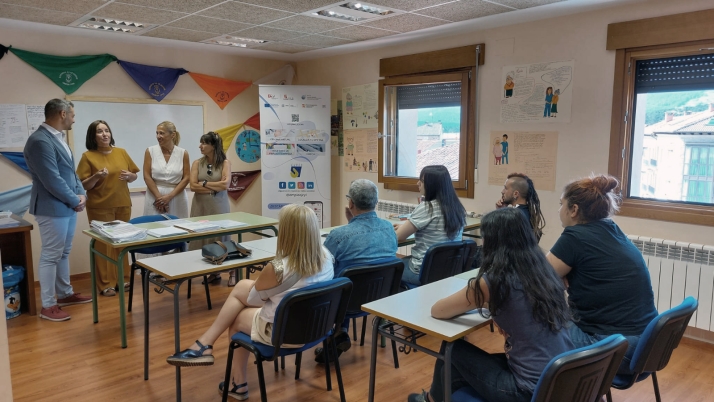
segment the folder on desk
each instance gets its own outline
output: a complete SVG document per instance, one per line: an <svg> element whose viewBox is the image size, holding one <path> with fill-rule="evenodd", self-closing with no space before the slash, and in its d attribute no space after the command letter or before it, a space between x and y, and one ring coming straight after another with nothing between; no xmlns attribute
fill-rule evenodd
<svg viewBox="0 0 714 402"><path fill-rule="evenodd" d="M165 227L161 228L151 229L147 231L147 234L157 238L174 236L179 235L183 235L189 233L185 230L174 227Z"/></svg>

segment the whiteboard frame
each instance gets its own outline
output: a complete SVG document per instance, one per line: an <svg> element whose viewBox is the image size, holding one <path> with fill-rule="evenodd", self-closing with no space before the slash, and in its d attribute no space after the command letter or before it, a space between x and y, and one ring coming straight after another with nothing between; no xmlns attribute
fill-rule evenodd
<svg viewBox="0 0 714 402"><path fill-rule="evenodd" d="M159 103L154 99L126 98L103 97L83 96L65 96L65 100L72 102L76 101L89 102L122 103L145 104L165 104L191 106L201 106L203 117L203 133L207 132L206 130L207 112L204 101L169 100L163 100ZM67 130L68 138L68 144L70 149L74 149L74 129ZM141 187L133 188L129 188L130 193L146 192L146 187ZM79 157L76 154L75 158ZM143 166L143 160L141 162Z"/></svg>

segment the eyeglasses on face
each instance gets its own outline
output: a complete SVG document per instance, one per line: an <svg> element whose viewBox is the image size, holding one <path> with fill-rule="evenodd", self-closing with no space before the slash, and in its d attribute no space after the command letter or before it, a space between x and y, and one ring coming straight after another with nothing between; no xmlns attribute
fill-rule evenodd
<svg viewBox="0 0 714 402"><path fill-rule="evenodd" d="M212 164L208 164L207 166L208 170L207 168L207 173L209 176L212 175Z"/></svg>

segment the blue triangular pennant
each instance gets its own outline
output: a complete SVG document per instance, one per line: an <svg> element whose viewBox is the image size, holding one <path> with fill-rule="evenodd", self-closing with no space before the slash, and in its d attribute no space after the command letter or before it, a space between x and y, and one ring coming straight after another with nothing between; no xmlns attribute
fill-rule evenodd
<svg viewBox="0 0 714 402"><path fill-rule="evenodd" d="M29 210L31 195L32 184L18 188L1 193L0 194L0 210L4 211L8 210L21 217Z"/></svg>
<svg viewBox="0 0 714 402"><path fill-rule="evenodd" d="M159 102L172 91L180 75L187 73L187 70L180 68L170 68L150 66L119 60L117 61L139 86L143 89L153 98Z"/></svg>
<svg viewBox="0 0 714 402"><path fill-rule="evenodd" d="M23 152L8 152L2 151L1 154L24 170L29 173L29 169L25 160Z"/></svg>

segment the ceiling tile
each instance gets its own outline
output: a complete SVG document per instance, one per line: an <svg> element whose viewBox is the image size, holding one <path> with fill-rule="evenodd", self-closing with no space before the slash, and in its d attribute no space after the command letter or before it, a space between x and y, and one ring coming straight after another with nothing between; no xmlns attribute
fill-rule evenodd
<svg viewBox="0 0 714 402"><path fill-rule="evenodd" d="M194 42L198 42L204 40L215 37L215 33L196 31L178 28L166 27L159 27L141 36L157 37L161 38L178 40Z"/></svg>
<svg viewBox="0 0 714 402"><path fill-rule="evenodd" d="M111 3L94 13L99 17L124 20L148 24L165 24L187 15L186 14L177 12L150 8L118 3Z"/></svg>
<svg viewBox="0 0 714 402"><path fill-rule="evenodd" d="M239 0L244 3L248 3L265 7L288 11L295 13L300 13L333 4L338 0Z"/></svg>
<svg viewBox="0 0 714 402"><path fill-rule="evenodd" d="M254 24L258 25L279 19L288 17L294 14L275 10L229 1L199 13L201 15L229 20Z"/></svg>
<svg viewBox="0 0 714 402"><path fill-rule="evenodd" d="M540 6L554 3L563 1L567 0L489 0L489 1L503 5L516 8L518 9L522 9Z"/></svg>
<svg viewBox="0 0 714 402"><path fill-rule="evenodd" d="M0 0L0 3L12 4L51 10L61 11L67 13L72 13L84 15L89 13L95 9L107 4L105 0L24 0Z"/></svg>
<svg viewBox="0 0 714 402"><path fill-rule="evenodd" d="M215 33L224 34L252 27L253 25L213 18L193 15L168 24L168 26Z"/></svg>
<svg viewBox="0 0 714 402"><path fill-rule="evenodd" d="M295 16L266 24L266 26L294 31L309 33L317 33L339 28L349 26L352 24L329 20L322 18L318 18L302 15Z"/></svg>
<svg viewBox="0 0 714 402"><path fill-rule="evenodd" d="M310 35L288 41L289 43L308 46L317 47L327 47L336 46L353 42L354 41L337 38L320 35Z"/></svg>
<svg viewBox="0 0 714 402"><path fill-rule="evenodd" d="M327 32L325 32L324 35L354 40L367 40L396 34L399 32L394 32L362 26L356 25Z"/></svg>
<svg viewBox="0 0 714 402"><path fill-rule="evenodd" d="M299 45L287 43L279 42L274 43L269 43L262 46L255 48L261 50L266 50L278 52L289 53L297 53L311 50L315 50L318 48L312 47Z"/></svg>
<svg viewBox="0 0 714 402"><path fill-rule="evenodd" d="M0 3L0 18L4 18L18 20L66 26L82 16L82 14L67 13L58 11L51 11L13 5L8 5Z"/></svg>
<svg viewBox="0 0 714 402"><path fill-rule="evenodd" d="M291 31L260 26L243 30L232 34L233 36L256 39L271 41L279 41L297 38L305 35L305 33Z"/></svg>
<svg viewBox="0 0 714 402"><path fill-rule="evenodd" d="M419 14L443 19L456 22L483 17L510 11L514 9L479 0L462 0L457 2L451 3L445 5L424 9L417 12Z"/></svg>
<svg viewBox="0 0 714 402"><path fill-rule="evenodd" d="M119 2L135 5L175 11L187 13L193 13L215 5L221 3L226 0L119 0Z"/></svg>
<svg viewBox="0 0 714 402"><path fill-rule="evenodd" d="M456 0L368 0L367 3L379 6L401 10L406 11L412 11L424 8L447 3L455 1Z"/></svg>
<svg viewBox="0 0 714 402"><path fill-rule="evenodd" d="M408 32L433 27L449 23L448 21L412 14L401 14L396 16L381 19L364 24L362 25L378 28L401 32Z"/></svg>

